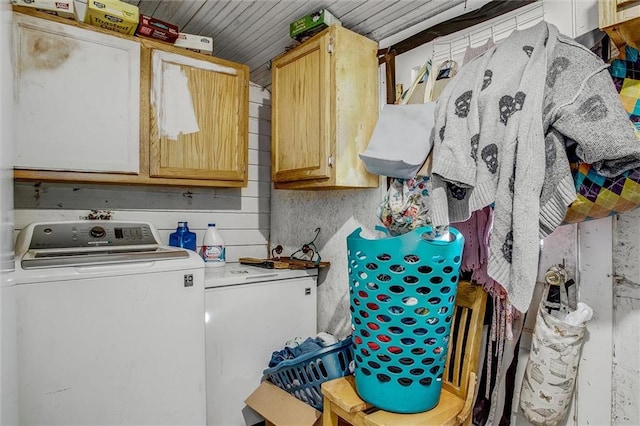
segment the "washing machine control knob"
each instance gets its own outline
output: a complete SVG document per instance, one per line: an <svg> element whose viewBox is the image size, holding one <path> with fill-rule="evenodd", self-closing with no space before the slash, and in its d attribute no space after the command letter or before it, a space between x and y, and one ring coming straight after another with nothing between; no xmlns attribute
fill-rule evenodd
<svg viewBox="0 0 640 426"><path fill-rule="evenodd" d="M103 238L106 234L106 232L104 228L99 226L95 226L91 228L90 232L90 236L94 238Z"/></svg>

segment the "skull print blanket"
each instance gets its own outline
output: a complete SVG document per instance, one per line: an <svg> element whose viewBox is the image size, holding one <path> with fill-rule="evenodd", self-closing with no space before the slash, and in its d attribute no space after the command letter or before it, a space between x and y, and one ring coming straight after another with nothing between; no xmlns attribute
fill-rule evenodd
<svg viewBox="0 0 640 426"><path fill-rule="evenodd" d="M571 39L560 34L555 26L542 22L530 28L513 32L508 38L464 66L444 90L437 102L432 172L432 219L435 227L466 220L472 212L494 204L494 223L491 236L488 274L504 287L513 306L522 313L528 310L537 275L539 242L562 222L567 208L576 196L564 144L565 136L578 141L578 154L584 162L590 163L604 175L613 176L640 165L640 147L604 63L590 51Z"/></svg>

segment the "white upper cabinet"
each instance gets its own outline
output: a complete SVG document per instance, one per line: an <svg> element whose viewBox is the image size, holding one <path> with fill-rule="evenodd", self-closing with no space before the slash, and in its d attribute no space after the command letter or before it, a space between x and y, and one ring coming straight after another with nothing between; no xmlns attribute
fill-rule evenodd
<svg viewBox="0 0 640 426"><path fill-rule="evenodd" d="M139 170L140 72L140 45L134 41L30 16L14 14L14 40L15 98L16 168L39 170L82 171L138 174Z"/></svg>

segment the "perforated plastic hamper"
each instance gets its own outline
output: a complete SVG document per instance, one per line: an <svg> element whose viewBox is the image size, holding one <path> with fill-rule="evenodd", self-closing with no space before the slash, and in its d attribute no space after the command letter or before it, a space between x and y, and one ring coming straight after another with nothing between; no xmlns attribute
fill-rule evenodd
<svg viewBox="0 0 640 426"><path fill-rule="evenodd" d="M401 413L415 413L430 410L438 404L456 295L464 238L457 230L450 228L451 241L428 240L433 230L427 226L400 236L373 240L362 238L360 227L347 237L350 287L350 307L352 316L356 390L362 399L384 410Z"/></svg>
<svg viewBox="0 0 640 426"><path fill-rule="evenodd" d="M313 352L288 360L283 360L277 366L263 370L264 376L277 386L306 403L321 411L323 407L323 397L321 391L321 386L323 382L350 374L349 364L353 359L352 337L350 336L343 340Z"/></svg>

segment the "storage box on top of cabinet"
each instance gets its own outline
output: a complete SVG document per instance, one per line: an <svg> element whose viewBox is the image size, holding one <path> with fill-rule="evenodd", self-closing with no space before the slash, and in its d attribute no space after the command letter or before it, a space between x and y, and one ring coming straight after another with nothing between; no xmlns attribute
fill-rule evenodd
<svg viewBox="0 0 640 426"><path fill-rule="evenodd" d="M105 29L129 35L134 35L139 23L139 11L138 7L119 0L88 0L85 18L86 23Z"/></svg>
<svg viewBox="0 0 640 426"><path fill-rule="evenodd" d="M272 68L272 178L276 189L288 189L371 188L378 186L379 176L368 173L358 155L365 150L378 118L378 76L377 43L342 27L333 25L302 44L273 60Z"/></svg>
<svg viewBox="0 0 640 426"><path fill-rule="evenodd" d="M74 0L68 0L62 1L56 0L12 0L12 4L19 6L35 8L35 9L49 14L72 19L75 17L74 10Z"/></svg>

